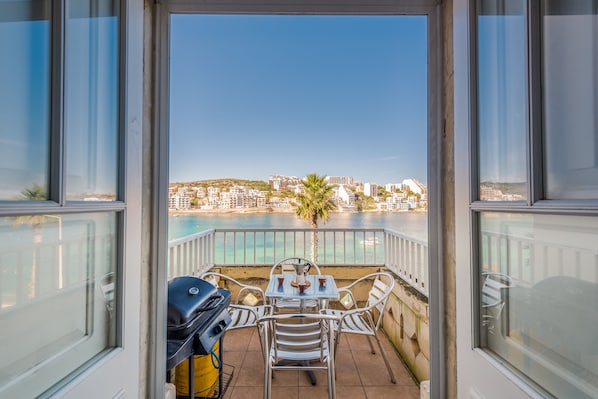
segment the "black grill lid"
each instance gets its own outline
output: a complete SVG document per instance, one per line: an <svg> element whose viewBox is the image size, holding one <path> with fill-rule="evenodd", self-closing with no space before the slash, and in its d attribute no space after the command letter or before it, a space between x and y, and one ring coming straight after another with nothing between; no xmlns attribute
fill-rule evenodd
<svg viewBox="0 0 598 399"><path fill-rule="evenodd" d="M213 309L213 305L210 300L217 292L217 287L206 281L200 278L191 276L182 276L172 279L168 284L168 312L167 321L168 327L173 327L178 328L192 321L199 314Z"/></svg>

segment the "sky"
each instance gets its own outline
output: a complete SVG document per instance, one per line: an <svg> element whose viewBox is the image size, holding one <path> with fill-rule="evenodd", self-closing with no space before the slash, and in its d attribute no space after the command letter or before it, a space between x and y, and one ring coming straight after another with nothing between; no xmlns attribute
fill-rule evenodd
<svg viewBox="0 0 598 399"><path fill-rule="evenodd" d="M353 176L357 181L381 184L401 182L405 178L415 178L425 183L427 179L427 22L424 16L335 16L173 15L171 20L170 65L170 107L169 174L171 182L179 182L229 177L254 180L267 180L271 174L302 177L312 173L330 176Z"/></svg>

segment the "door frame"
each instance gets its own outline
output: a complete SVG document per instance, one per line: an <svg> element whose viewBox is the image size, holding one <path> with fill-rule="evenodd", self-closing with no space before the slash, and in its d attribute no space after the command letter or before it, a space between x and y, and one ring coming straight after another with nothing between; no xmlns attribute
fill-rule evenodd
<svg viewBox="0 0 598 399"><path fill-rule="evenodd" d="M330 0L324 4L316 0L300 1L264 0L259 2L234 0L226 3L204 1L190 2L186 0L158 0L155 9L155 85L154 90L156 114L154 121L153 151L152 155L155 160L152 178L154 183L153 198L153 249L152 260L158 271L152 278L150 298L155 298L150 336L153 346L150 350L150 375L154 376L154 386L149 388L152 397L163 397L166 370L165 365L167 282L167 237L168 219L167 194L168 190L169 118L169 17L171 13L235 14L310 15L426 15L428 20L428 179L429 200L428 220L430 336L430 390L434 397L446 397L446 357L444 296L444 277L441 262L443 250L443 208L440 199L444 193L441 169L443 165L442 139L443 135L443 51L442 0L396 0L391 2L382 0Z"/></svg>

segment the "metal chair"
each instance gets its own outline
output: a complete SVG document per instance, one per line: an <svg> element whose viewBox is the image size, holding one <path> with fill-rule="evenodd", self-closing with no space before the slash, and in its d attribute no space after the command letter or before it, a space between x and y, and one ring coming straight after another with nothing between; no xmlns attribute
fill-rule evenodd
<svg viewBox="0 0 598 399"><path fill-rule="evenodd" d="M273 265L270 271L270 279L272 279L275 274L291 274L296 275L295 264L299 263L304 264L308 268L307 273L313 268L318 276L321 274L320 268L316 263L301 257L291 257L282 260ZM279 299L270 301L274 311L288 311L288 310L297 312L300 308L300 301L295 299ZM316 300L305 300L304 305L305 309L314 309L314 311L318 311L319 307L319 302Z"/></svg>
<svg viewBox="0 0 598 399"><path fill-rule="evenodd" d="M510 276L496 272L483 272L482 276L484 280L481 290L482 322L482 326L486 327L489 333L494 334L494 329L496 322L499 318L505 305L505 300L503 294L503 289L509 288L513 286L512 278Z"/></svg>
<svg viewBox="0 0 598 399"><path fill-rule="evenodd" d="M359 334L367 336L372 355L376 353L371 342L371 337L375 337L379 349L389 374L392 383L396 383L396 379L383 349L377 333L380 327L385 307L395 283L394 278L389 273L383 272L376 272L365 276L344 287L339 288L339 292L341 296L341 303L346 303L349 308L348 310L330 309L321 310L322 313L332 315L339 317L340 322L335 325L336 334ZM368 294L368 298L364 307L357 307L357 302L353 290L359 283L373 279L373 284ZM343 301L344 298L349 298L348 302ZM338 337L335 342L338 344Z"/></svg>
<svg viewBox="0 0 598 399"><path fill-rule="evenodd" d="M335 386L335 371L334 352L336 347L335 340L337 336L334 330L334 323L338 323L339 319L335 316L313 313L304 314L284 313L263 317L258 322L258 329L260 333L265 362L264 399L269 399L271 395L271 381L273 377L273 372L277 370L327 370L329 399L334 399L336 395Z"/></svg>
<svg viewBox="0 0 598 399"><path fill-rule="evenodd" d="M207 272L200 276L203 279L211 282L215 285L218 285L220 279L226 281L226 288L232 292L232 299L228 309L232 321L227 327L228 330L249 327L256 327L258 319L267 315L271 314L271 306L265 303L265 296L263 291L260 287L244 284L227 275L215 272Z"/></svg>

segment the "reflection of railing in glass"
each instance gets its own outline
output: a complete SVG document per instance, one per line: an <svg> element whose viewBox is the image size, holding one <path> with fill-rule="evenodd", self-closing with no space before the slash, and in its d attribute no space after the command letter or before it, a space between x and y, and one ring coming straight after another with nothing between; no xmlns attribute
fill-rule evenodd
<svg viewBox="0 0 598 399"><path fill-rule="evenodd" d="M525 374L559 397L594 397L598 395L597 353L598 343L595 333L598 329L598 313L595 305L598 301L598 218L591 216L567 216L494 213L482 213L480 239L480 269L479 326L481 347ZM486 274L503 276L504 282L509 280L513 283L494 283L493 288L487 285ZM491 298L499 307L491 310Z"/></svg>

